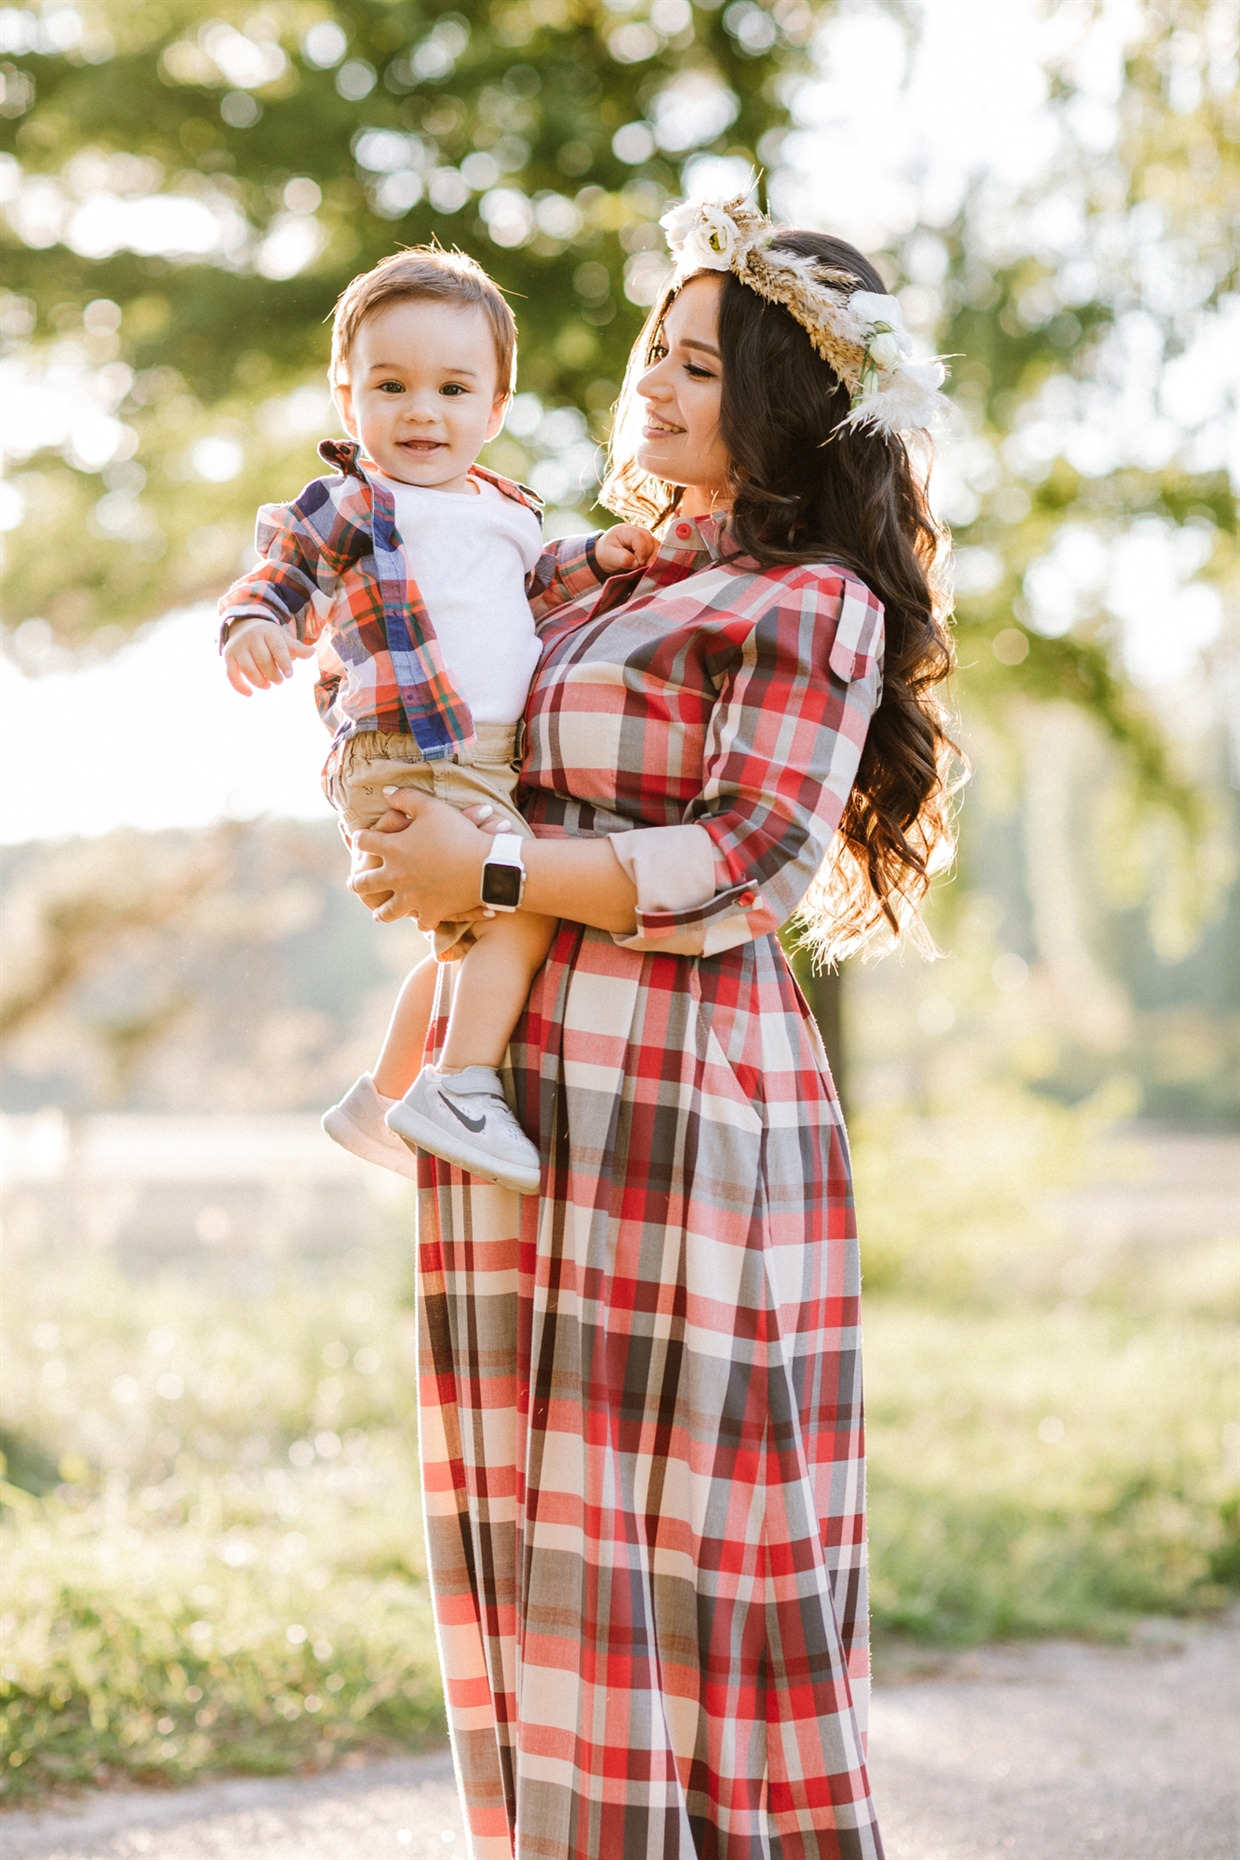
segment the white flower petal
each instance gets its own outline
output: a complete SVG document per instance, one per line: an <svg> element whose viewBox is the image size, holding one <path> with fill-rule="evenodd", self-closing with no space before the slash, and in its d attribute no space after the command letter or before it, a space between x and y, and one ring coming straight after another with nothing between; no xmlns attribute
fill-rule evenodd
<svg viewBox="0 0 1240 1860"><path fill-rule="evenodd" d="M856 316L868 325L886 324L894 331L903 331L904 325L902 309L898 300L890 295L862 291L852 293L849 299L849 307Z"/></svg>

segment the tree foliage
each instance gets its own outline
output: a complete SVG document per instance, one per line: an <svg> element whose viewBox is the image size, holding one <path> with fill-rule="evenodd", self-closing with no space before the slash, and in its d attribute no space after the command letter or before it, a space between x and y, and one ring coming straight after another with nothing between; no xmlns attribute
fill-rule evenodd
<svg viewBox="0 0 1240 1860"><path fill-rule="evenodd" d="M1186 570L1226 590L1235 583L1235 506L1223 459L1235 285L1236 31L1228 11L1209 0L1146 0L1123 58L1123 86L1109 119L1087 95L1069 53L1050 74L1059 153L1034 193L1013 202L977 186L951 226L912 235L903 266L934 299L941 348L954 356L952 389L969 434L955 449L956 490L947 500L957 551L957 623L969 699L993 713L1009 692L1069 700L1092 713L1125 748L1141 787L1192 814L1190 788L1169 769L1160 730L1124 675L1117 571L1134 545L1154 539L1172 547ZM1160 615L1173 660L1175 616Z"/></svg>
<svg viewBox="0 0 1240 1860"><path fill-rule="evenodd" d="M336 423L322 387L330 307L347 278L397 245L436 237L476 252L512 294L521 330L521 400L491 462L536 481L552 504L588 508L595 460L632 339L661 274L659 214L708 155L776 166L817 17L804 0L467 0L450 13L418 0L282 0L204 18L188 0L92 0L92 11L9 12L3 102L10 251L4 321L29 377L59 402L62 424L15 480L28 512L11 553L12 622L32 664L49 644L103 639L226 583L247 548L255 505L292 492L317 469L313 442ZM950 355L962 432L947 450L945 508L956 535L960 651L968 701L995 710L1014 692L1067 698L1093 712L1128 749L1148 788L1168 783L1158 732L1124 676L1108 567L1151 530L1184 546L1193 572L1222 583L1231 560L1232 504L1215 449L1182 410L1199 355L1205 427L1234 260L1227 161L1235 139L1234 26L1216 0L1143 0L1112 119L1099 129L1069 44L1051 78L1060 152L1026 199L979 182L949 226L919 227L880 259L925 339ZM1093 578L1061 560L1085 535L1095 555Z"/></svg>
<svg viewBox="0 0 1240 1860"><path fill-rule="evenodd" d="M569 454L566 503L579 502L591 435L602 437L630 344L660 275L658 219L687 159L706 152L759 161L767 133L784 121L782 88L802 62L815 19L804 0L690 5L688 0L466 0L452 12L414 0L353 0L330 11L310 0L225 9L207 21L195 0L149 0L130 8L108 1L84 17L78 41L57 48L31 13L24 51L5 67L11 190L8 325L55 381L76 376L123 429L111 458L40 453L22 483L29 515L13 556L14 621L39 614L70 644L105 626L127 627L226 581L249 538L254 504L294 492L317 468L312 441L336 425L322 395L304 390L324 377L330 308L348 279L400 245L434 239L474 251L513 297L522 337L520 385L548 403L582 410L508 460L527 467L543 449Z"/></svg>

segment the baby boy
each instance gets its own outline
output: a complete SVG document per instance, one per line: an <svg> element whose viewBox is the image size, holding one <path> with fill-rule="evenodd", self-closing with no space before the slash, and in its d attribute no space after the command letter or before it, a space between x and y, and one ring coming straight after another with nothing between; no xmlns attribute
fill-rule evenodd
<svg viewBox="0 0 1240 1860"><path fill-rule="evenodd" d="M319 453L339 474L312 481L291 504L263 506L258 521L259 564L230 588L220 605L222 650L229 680L243 696L291 677L294 657L318 656L317 701L333 737L323 783L348 833L373 826L390 810L385 788L416 788L463 809L487 803L504 821L485 868L482 899L496 915L470 924L439 924L434 934L435 957L461 960L440 1066L422 1065L435 991L435 959L428 957L403 984L378 1061L323 1118L325 1131L345 1148L406 1175L415 1173L415 1147L523 1194L539 1191L539 1156L505 1102L498 1070L556 922L520 910L523 841L531 833L516 807L522 714L540 652L527 590L542 584L547 566L534 494L477 466L478 453L500 431L515 377L516 329L508 304L488 274L463 254L418 247L397 254L350 282L335 309L330 381L350 443L325 441ZM601 572L618 574L645 561L657 545L645 530L621 524L594 540Z"/></svg>

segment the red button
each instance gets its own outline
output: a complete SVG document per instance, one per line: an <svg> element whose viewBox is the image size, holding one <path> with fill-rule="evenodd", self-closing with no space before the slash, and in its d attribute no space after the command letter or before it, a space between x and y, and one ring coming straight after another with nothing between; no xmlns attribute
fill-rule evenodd
<svg viewBox="0 0 1240 1860"><path fill-rule="evenodd" d="M739 904L744 908L750 908L756 903L756 893L747 890L741 893L738 900Z"/></svg>
<svg viewBox="0 0 1240 1860"><path fill-rule="evenodd" d="M687 523L682 522L677 524L676 529L677 536L683 539L687 539L692 533L691 526Z"/></svg>

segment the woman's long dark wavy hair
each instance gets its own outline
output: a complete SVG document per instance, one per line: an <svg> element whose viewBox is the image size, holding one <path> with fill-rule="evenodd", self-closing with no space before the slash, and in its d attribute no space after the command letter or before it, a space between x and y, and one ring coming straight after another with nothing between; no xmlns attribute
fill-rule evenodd
<svg viewBox="0 0 1240 1860"><path fill-rule="evenodd" d="M884 685L836 839L799 912L804 940L819 961L833 962L875 939L888 945L905 932L930 952L934 950L918 911L933 874L951 862L950 772L957 751L947 733L948 714L934 692L955 665L936 568L947 539L927 506L925 463L919 472L902 437L845 427L850 394L791 315L725 272L719 310L722 381L720 430L731 464L729 531L744 552L763 566L835 562L851 569L882 602L885 612ZM617 413L611 471L600 499L627 519L655 527L675 509L681 489L649 476L635 462L640 413L634 386L650 359L675 292L670 289L653 309L635 349ZM800 230L777 232L773 245L853 276L859 289L882 293L885 283L862 253L838 238Z"/></svg>

